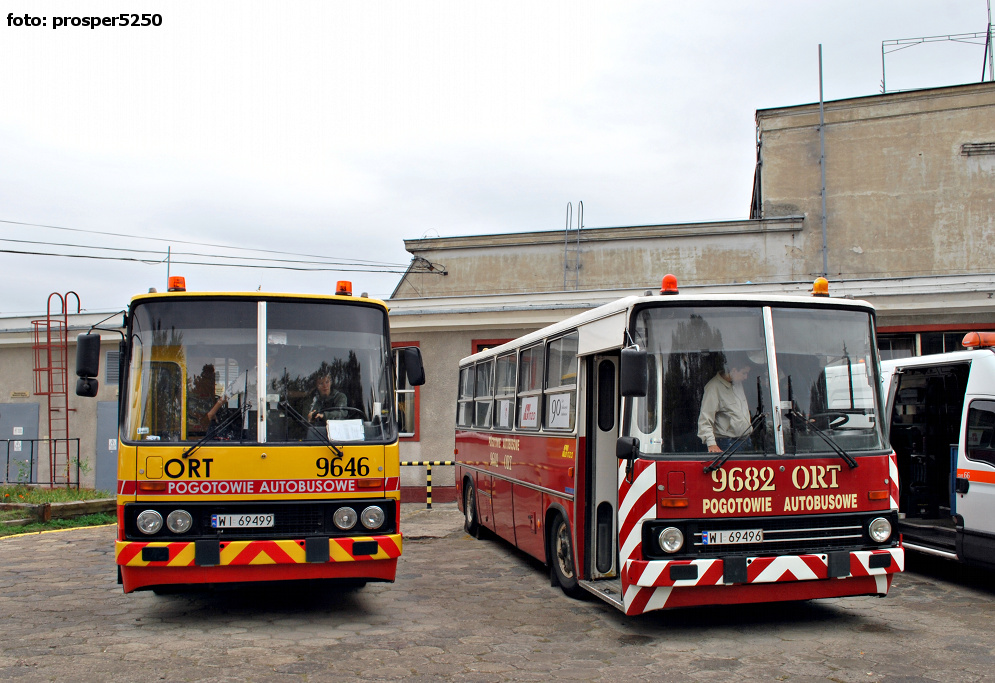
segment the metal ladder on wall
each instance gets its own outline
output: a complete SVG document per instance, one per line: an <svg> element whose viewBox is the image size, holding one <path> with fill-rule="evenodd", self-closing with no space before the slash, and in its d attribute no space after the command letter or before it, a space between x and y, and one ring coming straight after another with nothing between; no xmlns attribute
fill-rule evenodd
<svg viewBox="0 0 995 683"><path fill-rule="evenodd" d="M567 207L566 223L564 239L564 267L563 288L564 292L569 289L578 290L579 286L581 263L581 247L580 243L583 226L583 202L578 200L577 227L575 234L575 239L571 239L572 205L569 201Z"/></svg>
<svg viewBox="0 0 995 683"><path fill-rule="evenodd" d="M34 394L48 396L48 414L49 485L79 483L73 481L73 471L69 450L69 413L74 410L68 407L68 301L71 294L77 301L77 315L81 310L79 296L71 291L64 296L55 292L48 296L46 319L32 321L34 336L33 350L34 358ZM53 311L53 298L58 298L59 310Z"/></svg>

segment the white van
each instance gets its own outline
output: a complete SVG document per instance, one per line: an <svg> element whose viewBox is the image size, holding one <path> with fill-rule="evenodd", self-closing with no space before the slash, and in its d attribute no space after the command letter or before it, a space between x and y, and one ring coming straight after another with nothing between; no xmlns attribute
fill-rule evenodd
<svg viewBox="0 0 995 683"><path fill-rule="evenodd" d="M995 333L969 333L963 343L973 350L882 361L882 379L890 418L889 439L897 455L900 487L899 524L906 548L995 569L995 347Z"/></svg>

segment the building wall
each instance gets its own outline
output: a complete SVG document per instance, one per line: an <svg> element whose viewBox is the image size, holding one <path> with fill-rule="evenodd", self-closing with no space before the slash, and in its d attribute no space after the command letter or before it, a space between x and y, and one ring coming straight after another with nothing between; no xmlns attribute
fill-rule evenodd
<svg viewBox="0 0 995 683"><path fill-rule="evenodd" d="M963 153L964 144L995 142L995 83L987 83L829 102L825 104L828 272L839 278L873 278L991 272L995 248L995 154L968 156ZM816 273L822 270L819 104L757 111L761 169L762 217L805 215L805 240L799 242L807 272Z"/></svg>
<svg viewBox="0 0 995 683"><path fill-rule="evenodd" d="M782 217L770 220L584 229L580 234L579 276L576 269L576 230L569 235L569 250L565 249L563 231L406 240L405 249L437 266L429 272L413 267L401 281L390 300L421 299L436 297L585 290L658 288L663 275L672 271L679 274L681 281L690 284L770 281L795 278L810 279L801 256L805 251L802 218Z"/></svg>
<svg viewBox="0 0 995 683"><path fill-rule="evenodd" d="M101 351L101 372L98 396L94 398L82 398L75 395L75 336L71 333L68 348L69 370L68 405L70 410L68 431L71 439L79 438L79 452L81 464L80 483L83 487L92 487L94 483L96 462L95 455L96 445L97 401L117 401L117 385L108 386L104 380L105 374L104 361L107 351L118 351L117 338L104 340ZM34 354L30 335L22 333L8 337L0 347L0 401L7 403L36 403L39 407L38 438L48 439L48 396L34 394ZM49 476L47 446L42 445L39 455L39 479L46 482Z"/></svg>

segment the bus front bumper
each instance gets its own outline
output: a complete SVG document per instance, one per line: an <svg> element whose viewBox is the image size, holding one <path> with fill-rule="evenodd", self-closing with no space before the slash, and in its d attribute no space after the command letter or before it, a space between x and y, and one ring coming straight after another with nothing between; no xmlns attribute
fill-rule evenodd
<svg viewBox="0 0 995 683"><path fill-rule="evenodd" d="M116 541L115 560L120 569L125 592L157 585L241 582L303 579L348 578L393 581L402 547L402 534L388 534L374 536L339 538L225 541L215 539L183 542L164 542Z"/></svg>
<svg viewBox="0 0 995 683"><path fill-rule="evenodd" d="M894 574L904 571L904 547L893 547L873 550L804 555L788 555L761 557L716 558L693 560L630 560L625 563L622 579L626 614L635 614L658 609L680 606L810 599L859 595L887 595Z"/></svg>

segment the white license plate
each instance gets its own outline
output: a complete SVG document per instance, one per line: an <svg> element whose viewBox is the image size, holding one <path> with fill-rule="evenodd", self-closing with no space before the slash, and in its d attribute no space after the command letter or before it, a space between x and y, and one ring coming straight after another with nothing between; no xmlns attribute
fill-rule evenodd
<svg viewBox="0 0 995 683"><path fill-rule="evenodd" d="M758 529L702 531L702 545L708 545L759 543L763 543L763 529L757 528Z"/></svg>
<svg viewBox="0 0 995 683"><path fill-rule="evenodd" d="M273 514L238 514L234 515L226 514L214 514L211 518L211 524L212 528L253 528L274 527L275 518Z"/></svg>

